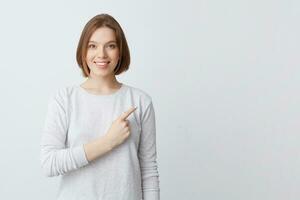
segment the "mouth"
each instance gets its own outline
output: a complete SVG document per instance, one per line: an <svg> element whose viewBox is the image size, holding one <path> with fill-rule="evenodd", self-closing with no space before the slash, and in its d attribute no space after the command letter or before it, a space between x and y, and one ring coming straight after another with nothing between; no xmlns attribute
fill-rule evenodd
<svg viewBox="0 0 300 200"><path fill-rule="evenodd" d="M110 62L111 61L95 61L94 64L95 62L96 66L101 67L99 68L103 68L107 67Z"/></svg>

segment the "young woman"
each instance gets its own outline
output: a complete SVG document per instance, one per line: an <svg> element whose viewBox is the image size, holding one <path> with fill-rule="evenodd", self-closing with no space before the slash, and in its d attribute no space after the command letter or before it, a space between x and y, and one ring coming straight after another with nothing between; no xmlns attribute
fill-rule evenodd
<svg viewBox="0 0 300 200"><path fill-rule="evenodd" d="M77 62L82 71L83 76L87 78L82 84L62 87L52 94L50 99L41 141L41 166L46 175L50 177L61 175L60 185L56 199L65 200L142 200L156 200L160 199L159 177L156 159L156 132L155 113L151 97L142 90L119 82L115 76L128 70L130 62L130 55L126 39L122 29L117 21L111 16L107 14L101 14L94 17L85 25L80 38L77 50Z"/></svg>

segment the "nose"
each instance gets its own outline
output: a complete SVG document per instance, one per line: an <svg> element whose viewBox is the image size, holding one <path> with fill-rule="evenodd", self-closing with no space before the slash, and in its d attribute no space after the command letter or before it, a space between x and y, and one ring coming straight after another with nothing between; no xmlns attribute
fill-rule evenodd
<svg viewBox="0 0 300 200"><path fill-rule="evenodd" d="M99 47L96 53L96 56L100 58L106 58L107 57L107 53L104 47Z"/></svg>

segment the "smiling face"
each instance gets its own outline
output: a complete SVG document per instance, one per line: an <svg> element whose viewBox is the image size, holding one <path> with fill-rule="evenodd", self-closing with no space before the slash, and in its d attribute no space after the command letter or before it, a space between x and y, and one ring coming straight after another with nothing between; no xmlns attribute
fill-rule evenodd
<svg viewBox="0 0 300 200"><path fill-rule="evenodd" d="M88 43L86 58L86 62L90 71L90 77L105 77L114 76L114 69L118 63L119 57L119 48L117 45L116 36L114 30L107 27L99 27L92 35Z"/></svg>

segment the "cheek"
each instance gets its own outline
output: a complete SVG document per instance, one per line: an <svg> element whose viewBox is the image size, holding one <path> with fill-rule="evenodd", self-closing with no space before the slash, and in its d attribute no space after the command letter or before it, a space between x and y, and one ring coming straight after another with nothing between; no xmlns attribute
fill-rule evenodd
<svg viewBox="0 0 300 200"><path fill-rule="evenodd" d="M119 51L118 50L111 53L111 58L115 60L118 60L119 56Z"/></svg>
<svg viewBox="0 0 300 200"><path fill-rule="evenodd" d="M90 52L88 52L86 56L86 59L88 63L91 59L92 57L93 59L93 54Z"/></svg>
<svg viewBox="0 0 300 200"><path fill-rule="evenodd" d="M86 65L87 63L88 68L90 68L93 64L93 56L91 54L87 54L85 60Z"/></svg>

